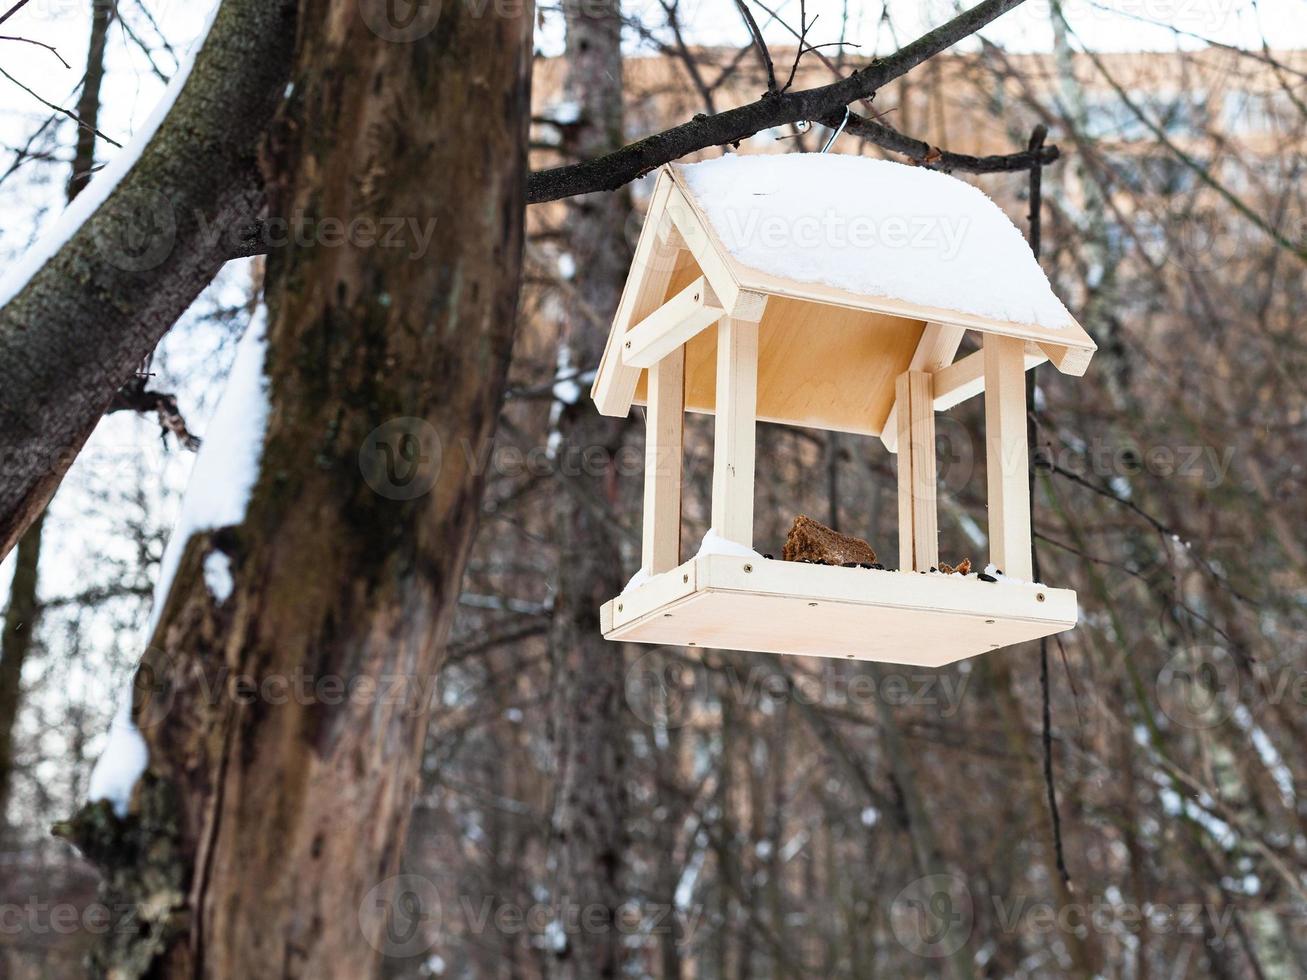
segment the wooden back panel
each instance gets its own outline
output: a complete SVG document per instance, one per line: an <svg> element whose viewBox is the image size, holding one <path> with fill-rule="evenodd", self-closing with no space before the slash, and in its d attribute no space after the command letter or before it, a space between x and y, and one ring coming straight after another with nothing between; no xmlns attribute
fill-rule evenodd
<svg viewBox="0 0 1307 980"><path fill-rule="evenodd" d="M860 434L877 435L894 399L896 376L907 369L925 327L925 321L783 297L771 296L759 328L758 419ZM712 326L691 340L686 349L685 403L688 411L712 414L715 407L717 330ZM683 251L666 292L672 297L702 273L689 251ZM634 400L644 405L647 394L647 372L643 372Z"/></svg>

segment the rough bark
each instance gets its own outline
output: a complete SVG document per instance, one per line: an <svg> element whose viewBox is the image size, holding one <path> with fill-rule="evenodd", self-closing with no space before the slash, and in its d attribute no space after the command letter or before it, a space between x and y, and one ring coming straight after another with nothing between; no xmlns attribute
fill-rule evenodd
<svg viewBox="0 0 1307 980"><path fill-rule="evenodd" d="M432 30L404 44L382 39L367 26L384 15L385 0L304 0L290 98L266 156L276 211L349 221L400 216L437 227L426 254L344 240L279 251L269 262L268 370L271 410L259 477L243 524L191 538L137 681L152 674L167 697L136 697L134 715L150 747L150 763L122 824L102 805L86 809L67 831L94 853L117 889L151 918L130 945L108 949L104 966L130 977L371 977L405 924L427 929L435 908L393 905L415 896L391 890L415 793L435 669L447 634L478 511L484 459L499 407L514 331L522 235L532 9L484 17L465 4L446 4ZM221 604L204 588L203 563L215 550L229 555L236 587ZM398 481L370 459L389 447L415 466ZM389 938L377 918L388 909L408 918Z"/></svg>
<svg viewBox="0 0 1307 980"><path fill-rule="evenodd" d="M579 980L620 976L623 972L623 944L614 919L625 895L622 884L627 845L625 780L624 671L622 648L603 639L598 618L599 607L621 589L620 525L616 517L614 467L626 424L600 416L586 397L573 404L557 403L559 493L555 540L559 559L556 603L550 636L557 771L552 843L557 904L602 910L602 921L566 931L564 946L555 949L554 976ZM615 311L629 261L623 232L631 208L625 192L584 196L568 202L568 244L578 271L570 308L564 312L559 365L581 370L597 365L605 342L604 331L582 312L588 308L605 324ZM567 30L565 95L581 108L576 126L570 128L568 150L582 157L597 156L621 145L623 104L620 0L569 0L565 7ZM582 461L606 459L603 470Z"/></svg>
<svg viewBox="0 0 1307 980"><path fill-rule="evenodd" d="M7 553L48 500L118 388L218 271L230 252L229 237L214 230L245 226L260 208L255 149L284 91L293 39L294 0L225 0L187 82L170 113L133 168L94 214L0 311L0 557Z"/></svg>

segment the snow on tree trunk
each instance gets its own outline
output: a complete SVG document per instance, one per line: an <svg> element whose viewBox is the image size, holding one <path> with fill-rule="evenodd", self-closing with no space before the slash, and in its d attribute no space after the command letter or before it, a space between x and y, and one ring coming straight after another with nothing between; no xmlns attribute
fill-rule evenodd
<svg viewBox="0 0 1307 980"><path fill-rule="evenodd" d="M149 745L149 765L121 822L104 803L89 806L62 830L102 866L117 900L136 903L141 930L111 937L100 964L125 976L362 978L375 975L382 954L395 954L412 917L387 930L385 916L415 913L395 887L438 665L477 517L485 451L495 424L513 338L521 256L532 9L482 15L462 4L435 5L436 17L394 26L383 0L303 0L292 93L266 149L265 166L274 214L301 216L316 244L279 251L269 260L267 372L270 407L258 479L240 525L196 533L185 547L137 681L134 721ZM204 571L214 553L225 554L233 588L224 598L211 593ZM421 907L415 926L432 929L437 910Z"/></svg>

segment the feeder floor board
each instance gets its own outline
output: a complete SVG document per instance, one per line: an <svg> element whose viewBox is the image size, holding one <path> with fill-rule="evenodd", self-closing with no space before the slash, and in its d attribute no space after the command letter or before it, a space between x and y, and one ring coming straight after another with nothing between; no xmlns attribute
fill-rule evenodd
<svg viewBox="0 0 1307 980"><path fill-rule="evenodd" d="M939 666L1002 647L1069 630L1077 623L1077 603L1074 591L1012 581L984 582L977 577L828 566L711 554L696 557L674 569L655 576L602 606L601 623L605 638L617 641L857 659L920 666Z"/></svg>

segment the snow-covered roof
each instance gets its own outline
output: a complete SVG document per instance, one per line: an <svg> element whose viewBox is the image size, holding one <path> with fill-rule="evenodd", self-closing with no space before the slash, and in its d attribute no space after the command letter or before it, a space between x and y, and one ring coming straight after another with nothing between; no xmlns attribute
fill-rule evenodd
<svg viewBox="0 0 1307 980"><path fill-rule="evenodd" d="M652 337L684 338L684 407L691 412L716 411L716 329L709 329L720 315L758 323L757 419L880 436L894 416L897 377L908 369L941 372L939 401L944 408L984 390L978 353L953 363L967 331L1023 341L1027 369L1047 358L1064 374L1083 375L1097 346L1055 295L1017 227L982 191L948 175L868 158L810 154L757 155L664 167L655 188L591 394L601 414L621 417L646 398L647 376L640 360ZM639 328L640 342L633 350L627 334Z"/></svg>
<svg viewBox="0 0 1307 980"><path fill-rule="evenodd" d="M865 157L809 153L768 155L732 155L676 168L681 180L724 247L743 266L770 275L1006 321L1061 329L1074 321L1054 293L1022 234L1007 216L980 188L940 172Z"/></svg>

